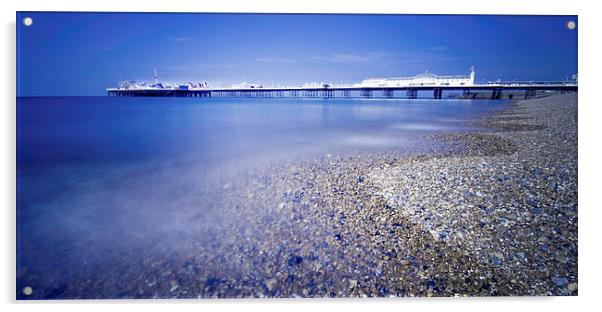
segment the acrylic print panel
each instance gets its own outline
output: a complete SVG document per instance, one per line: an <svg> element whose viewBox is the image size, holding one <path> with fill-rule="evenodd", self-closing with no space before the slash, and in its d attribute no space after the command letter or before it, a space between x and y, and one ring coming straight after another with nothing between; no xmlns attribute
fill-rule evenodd
<svg viewBox="0 0 602 312"><path fill-rule="evenodd" d="M223 14L17 12L17 299L315 297L495 296L577 296L577 16Z"/></svg>

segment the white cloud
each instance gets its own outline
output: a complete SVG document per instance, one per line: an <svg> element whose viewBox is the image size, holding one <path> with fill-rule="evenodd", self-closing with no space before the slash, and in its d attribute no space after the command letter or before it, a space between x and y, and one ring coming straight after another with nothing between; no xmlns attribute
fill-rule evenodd
<svg viewBox="0 0 602 312"><path fill-rule="evenodd" d="M292 59L283 58L279 58L261 57L263 58L259 58L255 59L256 62L269 63L293 63L298 62L298 60Z"/></svg>
<svg viewBox="0 0 602 312"><path fill-rule="evenodd" d="M429 48L429 51L438 52L443 52L448 50L448 47L444 46L434 46Z"/></svg>
<svg viewBox="0 0 602 312"><path fill-rule="evenodd" d="M90 51L107 51L115 49L113 48L115 47L103 46L94 46L92 47L82 47L81 50Z"/></svg>
<svg viewBox="0 0 602 312"><path fill-rule="evenodd" d="M190 41L193 39L189 37L173 37L169 39L173 40L171 41L180 42L185 42Z"/></svg>
<svg viewBox="0 0 602 312"><path fill-rule="evenodd" d="M297 59L291 58L284 58L264 57L255 59L256 62L269 63L286 63L309 62L345 63L368 63L380 60L387 57L395 55L393 53L378 51L362 53L338 53L327 55L306 57Z"/></svg>
<svg viewBox="0 0 602 312"><path fill-rule="evenodd" d="M235 66L230 64L198 64L199 67L206 68L235 68Z"/></svg>
<svg viewBox="0 0 602 312"><path fill-rule="evenodd" d="M157 66L158 71L159 70L178 71L190 71L194 69L193 66Z"/></svg>
<svg viewBox="0 0 602 312"><path fill-rule="evenodd" d="M305 60L310 61L320 61L338 63L364 63L372 61L372 58L366 56L354 54L334 54L327 56L316 56L310 57Z"/></svg>
<svg viewBox="0 0 602 312"><path fill-rule="evenodd" d="M348 53L343 53L333 54L326 56L317 56L306 58L307 61L319 61L335 63L368 63L380 60L394 55L393 53L380 51L374 51L372 52L362 53L358 54Z"/></svg>

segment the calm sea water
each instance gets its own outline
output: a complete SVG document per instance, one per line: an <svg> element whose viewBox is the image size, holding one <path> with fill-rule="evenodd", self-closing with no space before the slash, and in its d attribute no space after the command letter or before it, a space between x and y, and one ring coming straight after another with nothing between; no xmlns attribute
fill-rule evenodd
<svg viewBox="0 0 602 312"><path fill-rule="evenodd" d="M463 122L507 105L504 101L367 99L247 99L213 98L209 99L90 97L38 97L17 99L18 239L18 287L37 281L56 292L45 293L46 297L61 297L61 286L69 283L69 273L94 269L99 262L126 262L125 251L143 250L148 252L154 248L178 248L180 233L194 229L189 216L211 206L210 200L203 201L203 188L224 173L232 174L267 163L321 156L396 150L402 152L418 150L424 147L423 135L427 132L452 130L463 130Z"/></svg>

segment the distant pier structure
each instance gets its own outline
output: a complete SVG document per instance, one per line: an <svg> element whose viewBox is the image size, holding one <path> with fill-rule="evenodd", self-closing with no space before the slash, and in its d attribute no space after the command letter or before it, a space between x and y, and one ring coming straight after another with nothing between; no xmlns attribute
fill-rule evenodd
<svg viewBox="0 0 602 312"><path fill-rule="evenodd" d="M309 83L295 87L269 87L247 83L219 88L209 88L206 82L175 85L176 86L158 83L157 71L155 66L155 84L149 84L145 83L139 84L133 81L121 83L119 87L106 89L108 96L161 97L292 97L331 98L338 97L349 98L353 97L368 98L378 97L385 98L404 98L413 99L418 98L419 92L423 94L432 94L433 99L443 99L445 94L456 94L460 93L462 98L469 98L484 97L492 99L511 99L517 96L528 98L536 97L538 91L554 91L562 93L577 92L578 88L576 79L569 81L539 81L505 82L499 81L478 84L474 82L475 78L474 66L469 75L441 76L426 72L412 77L371 78L355 84L345 84Z"/></svg>

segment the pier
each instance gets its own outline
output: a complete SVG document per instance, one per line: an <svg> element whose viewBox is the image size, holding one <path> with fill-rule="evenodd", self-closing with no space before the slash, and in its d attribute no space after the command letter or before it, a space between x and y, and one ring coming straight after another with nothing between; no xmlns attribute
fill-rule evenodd
<svg viewBox="0 0 602 312"><path fill-rule="evenodd" d="M535 97L538 91L554 91L562 93L575 93L578 89L577 82L526 82L522 83L510 82L505 83L476 84L469 86L438 86L384 87L330 86L318 88L296 87L271 87L249 88L207 88L185 89L164 89L156 88L139 89L107 88L107 96L157 97L261 97L265 98L290 97L323 98L333 98L337 97L348 98L354 97L363 98L401 98L414 99L418 98L418 92L431 94L433 99L440 99L445 98L444 94L461 94L463 98L475 98L477 94L487 94L489 99L514 99L517 95L526 99Z"/></svg>

